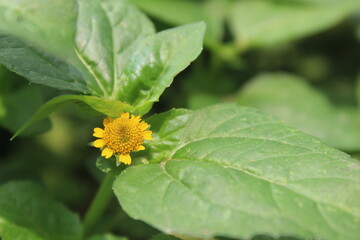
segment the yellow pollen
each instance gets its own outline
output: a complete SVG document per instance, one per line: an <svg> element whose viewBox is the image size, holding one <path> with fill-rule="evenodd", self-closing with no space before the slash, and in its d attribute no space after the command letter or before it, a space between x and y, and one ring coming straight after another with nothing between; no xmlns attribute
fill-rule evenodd
<svg viewBox="0 0 360 240"><path fill-rule="evenodd" d="M104 130L103 139L106 145L117 153L122 155L130 153L131 151L135 151L143 142L143 131L140 129L139 124L130 119L117 118L112 121L112 122L106 125Z"/></svg>

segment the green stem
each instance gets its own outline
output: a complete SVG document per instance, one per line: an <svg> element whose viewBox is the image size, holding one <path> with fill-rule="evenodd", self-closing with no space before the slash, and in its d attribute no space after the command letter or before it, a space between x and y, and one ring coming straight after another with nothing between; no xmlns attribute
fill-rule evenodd
<svg viewBox="0 0 360 240"><path fill-rule="evenodd" d="M84 217L83 225L84 227L84 232L83 236L86 237L101 217L108 203L112 196L112 188L111 188L114 180L114 176L111 174L106 174L103 179L100 187L97 192L95 197L92 202Z"/></svg>

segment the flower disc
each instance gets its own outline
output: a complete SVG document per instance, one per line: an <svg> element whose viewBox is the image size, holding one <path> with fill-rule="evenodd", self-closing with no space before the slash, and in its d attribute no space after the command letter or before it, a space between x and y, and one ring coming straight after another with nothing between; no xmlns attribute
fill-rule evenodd
<svg viewBox="0 0 360 240"><path fill-rule="evenodd" d="M92 143L96 147L102 149L102 155L106 158L110 158L114 154L119 154L119 161L129 165L131 162L130 152L135 151L143 150L146 148L142 144L144 140L152 140L152 131L145 131L149 126L147 123L143 122L139 116L132 116L128 113L122 113L120 117L115 119L106 118L103 123L104 125L104 129L99 128L95 128L93 136L100 138Z"/></svg>

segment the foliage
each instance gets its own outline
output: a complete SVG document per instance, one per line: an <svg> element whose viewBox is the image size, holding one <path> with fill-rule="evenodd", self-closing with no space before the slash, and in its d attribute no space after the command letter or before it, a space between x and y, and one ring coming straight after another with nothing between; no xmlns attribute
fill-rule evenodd
<svg viewBox="0 0 360 240"><path fill-rule="evenodd" d="M0 240L25 239L121 240L128 239L293 239L360 240L360 153L359 72L360 40L354 32L360 25L357 15L360 10L359 1L283 0L171 0L93 0L28 0L4 1L0 2L0 124ZM106 159L85 144L92 141L92 129L100 124L102 118L119 116L123 111L141 116L151 125L153 140L144 142L145 150L133 153L131 166L120 165L115 158ZM51 130L48 118L50 114L54 124ZM166 91L175 78L175 84ZM203 42L205 49L201 55Z"/></svg>

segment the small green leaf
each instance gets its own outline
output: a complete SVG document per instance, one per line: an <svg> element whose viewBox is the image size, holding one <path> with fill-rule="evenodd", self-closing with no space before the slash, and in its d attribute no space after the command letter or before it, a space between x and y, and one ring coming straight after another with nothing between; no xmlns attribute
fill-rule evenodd
<svg viewBox="0 0 360 240"><path fill-rule="evenodd" d="M101 89L105 98L116 99L137 107L136 111L141 115L145 114L151 107L153 102L157 101L162 93L171 83L174 77L200 54L205 27L203 23L194 24L164 31L156 34L152 24L137 8L125 1L108 0L104 1L90 1L80 0L79 5L79 10L76 37L77 52L79 57Z"/></svg>
<svg viewBox="0 0 360 240"><path fill-rule="evenodd" d="M279 118L289 125L298 128L307 133L318 137L334 147L347 151L356 151L360 150L360 112L355 107L339 107L333 106L324 94L312 88L302 78L289 74L280 73L276 74L265 74L254 78L242 89L238 96L237 101L239 104L258 108L270 114Z"/></svg>
<svg viewBox="0 0 360 240"><path fill-rule="evenodd" d="M117 101L113 101L100 98L92 96L78 95L64 95L59 97L54 98L43 105L13 136L11 139L13 139L17 136L27 128L33 123L42 119L46 118L48 115L62 107L65 104L81 102L86 104L95 110L104 114L111 117L118 117L121 112L132 112L132 107L127 104Z"/></svg>
<svg viewBox="0 0 360 240"><path fill-rule="evenodd" d="M95 1L79 0L78 5L79 8L78 15L76 37L76 44L77 54L89 71L97 81L105 97L112 95L114 85L119 84L119 76L123 70L121 66L129 53L126 50L132 45L147 36L155 33L154 27L144 14L143 14L135 7L124 0L120 1L116 0Z"/></svg>
<svg viewBox="0 0 360 240"><path fill-rule="evenodd" d="M122 164L119 167L117 160L113 158L107 159L106 159L103 157L98 157L96 161L96 167L101 171L107 174L111 174L115 176L119 175L124 169L126 165Z"/></svg>
<svg viewBox="0 0 360 240"><path fill-rule="evenodd" d="M146 149L149 153L148 159L153 162L158 162L166 159L170 156L171 152L178 143L182 136L183 130L189 118L191 117L192 113L191 111L184 109L174 109L163 113L154 115L145 120L151 125L151 130L153 133L153 140L148 144L150 145Z"/></svg>
<svg viewBox="0 0 360 240"><path fill-rule="evenodd" d="M11 182L0 186L0 235L3 240L12 240L16 239L33 240L80 240L81 234L81 225L78 216L72 213L62 205L49 198L45 191L34 183L26 182Z"/></svg>
<svg viewBox="0 0 360 240"><path fill-rule="evenodd" d="M128 50L129 56L124 60L120 77L119 84L115 85L116 98L139 108L151 104L159 99L165 88L169 87L176 75L185 68L200 54L202 48L202 44L205 27L204 23L196 23L167 30L146 38L142 41L132 45ZM145 114L146 112L141 111L141 114Z"/></svg>
<svg viewBox="0 0 360 240"><path fill-rule="evenodd" d="M129 239L125 237L121 237L115 236L111 234L107 233L108 234L97 235L90 238L87 240L127 240Z"/></svg>
<svg viewBox="0 0 360 240"><path fill-rule="evenodd" d="M328 28L344 19L348 15L360 9L359 1L355 0L331 1L279 1L257 0L247 0L243 1L234 1L229 18L230 28L235 36L235 41L239 48L258 47L264 47L289 41L304 37Z"/></svg>
<svg viewBox="0 0 360 240"><path fill-rule="evenodd" d="M332 148L315 138L285 125L278 120L254 109L241 107L231 104L222 104L196 111L187 122L180 140L167 160L159 164L138 165L127 168L116 178L113 188L122 207L131 217L144 221L167 233L191 237L208 238L219 236L247 239L260 233L272 236L294 236L306 239L355 240L360 239L360 197L360 163L341 152Z"/></svg>

